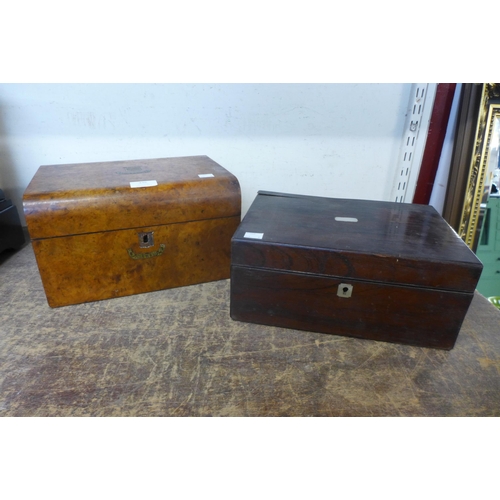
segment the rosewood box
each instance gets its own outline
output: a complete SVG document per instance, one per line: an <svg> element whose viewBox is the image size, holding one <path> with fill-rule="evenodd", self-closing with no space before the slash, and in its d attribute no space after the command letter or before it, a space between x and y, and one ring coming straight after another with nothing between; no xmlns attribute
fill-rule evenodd
<svg viewBox="0 0 500 500"><path fill-rule="evenodd" d="M239 184L235 176L206 156L185 157L79 164L41 166L24 193L23 204L28 228L49 306L56 307L229 278L230 270L230 240L241 219L241 198Z"/></svg>
<svg viewBox="0 0 500 500"><path fill-rule="evenodd" d="M361 200L336 199L267 192L259 192L232 239L230 309L233 320L449 350L453 348L482 270L482 264L444 219L430 206Z"/></svg>

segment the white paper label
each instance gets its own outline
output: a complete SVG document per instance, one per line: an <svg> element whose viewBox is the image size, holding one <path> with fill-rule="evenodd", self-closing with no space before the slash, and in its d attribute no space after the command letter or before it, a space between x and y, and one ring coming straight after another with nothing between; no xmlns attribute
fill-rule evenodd
<svg viewBox="0 0 500 500"><path fill-rule="evenodd" d="M337 221L344 222L358 222L358 219L353 217L335 217L336 222Z"/></svg>
<svg viewBox="0 0 500 500"><path fill-rule="evenodd" d="M244 238L261 239L263 238L264 234L264 233L246 232L245 231Z"/></svg>
<svg viewBox="0 0 500 500"><path fill-rule="evenodd" d="M148 187L157 186L158 184L156 180L149 180L145 181L134 181L130 182L130 186L131 188L135 188Z"/></svg>
<svg viewBox="0 0 500 500"><path fill-rule="evenodd" d="M198 174L198 177L201 178L207 178L214 177L214 174L210 173L206 174Z"/></svg>

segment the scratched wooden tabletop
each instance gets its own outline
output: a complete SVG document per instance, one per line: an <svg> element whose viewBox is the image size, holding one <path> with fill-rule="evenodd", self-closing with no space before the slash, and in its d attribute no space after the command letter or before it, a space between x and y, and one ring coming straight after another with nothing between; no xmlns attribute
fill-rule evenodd
<svg viewBox="0 0 500 500"><path fill-rule="evenodd" d="M19 251L0 254L0 416L500 416L500 312L477 292L453 351L445 351L235 322L229 316L229 280L53 309L47 304L32 249L29 244Z"/></svg>

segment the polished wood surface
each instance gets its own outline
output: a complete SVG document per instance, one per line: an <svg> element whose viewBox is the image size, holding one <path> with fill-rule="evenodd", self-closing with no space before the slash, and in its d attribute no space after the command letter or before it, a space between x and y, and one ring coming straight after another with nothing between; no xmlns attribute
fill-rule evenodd
<svg viewBox="0 0 500 500"><path fill-rule="evenodd" d="M340 417L369 416L500 416L500 311L476 292L454 348L448 351L232 321L229 315L230 280L224 280L53 309L48 307L31 245L17 252L0 254L0 417L91 416L137 417L228 416L238 417L305 416Z"/></svg>
<svg viewBox="0 0 500 500"><path fill-rule="evenodd" d="M55 307L228 278L230 270L230 240L240 221L241 195L237 179L225 169L206 156L86 164L41 166L24 194L24 209L37 261L49 304ZM130 183L152 180L157 185L135 188Z"/></svg>
<svg viewBox="0 0 500 500"><path fill-rule="evenodd" d="M447 349L453 347L482 269L482 264L439 214L430 206L360 200L346 200L263 192L258 195L232 239L232 271L231 314L233 319L292 328L347 335ZM342 283L354 287L350 298L337 295ZM248 237L249 233L263 234L261 239Z"/></svg>
<svg viewBox="0 0 500 500"><path fill-rule="evenodd" d="M36 239L167 224L241 215L240 189L237 179L229 172L206 156L169 158L63 165L49 165L40 167L24 193L23 206L31 238ZM130 182L157 181L157 186L138 188L131 188ZM199 177L210 174L214 177Z"/></svg>
<svg viewBox="0 0 500 500"><path fill-rule="evenodd" d="M432 206L364 200L349 200L264 192L259 192L233 238L233 264L355 278L473 292L483 265ZM264 237L260 240L245 237L246 232L264 233ZM336 217L343 218L355 218L357 222L336 221Z"/></svg>
<svg viewBox="0 0 500 500"><path fill-rule="evenodd" d="M474 295L441 290L382 284L359 280L344 280L337 278L309 275L302 275L299 280L295 274L233 266L231 274L231 315L234 320L333 334L445 349L453 348L466 312ZM353 286L351 298L338 297L338 290L344 282Z"/></svg>
<svg viewBox="0 0 500 500"><path fill-rule="evenodd" d="M231 238L240 221L240 216L141 228L141 232L153 232L155 244L149 248L140 248L137 229L106 232L36 240L32 241L49 306L55 307L134 294L228 278L230 270L230 244ZM134 256L145 257L135 259L130 256L129 249Z"/></svg>

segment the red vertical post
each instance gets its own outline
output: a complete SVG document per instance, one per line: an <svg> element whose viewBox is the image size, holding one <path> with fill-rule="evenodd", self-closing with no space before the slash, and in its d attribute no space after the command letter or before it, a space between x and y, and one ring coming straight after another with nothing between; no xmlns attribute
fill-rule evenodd
<svg viewBox="0 0 500 500"><path fill-rule="evenodd" d="M430 121L428 133L418 179L413 200L413 203L420 204L428 204L430 199L446 133L452 104L456 87L456 83L439 83L437 89Z"/></svg>

